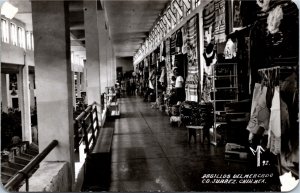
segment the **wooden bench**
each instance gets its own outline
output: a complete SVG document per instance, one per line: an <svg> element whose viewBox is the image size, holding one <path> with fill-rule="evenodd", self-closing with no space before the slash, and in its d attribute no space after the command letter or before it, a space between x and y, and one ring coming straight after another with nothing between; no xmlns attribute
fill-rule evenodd
<svg viewBox="0 0 300 193"><path fill-rule="evenodd" d="M97 109L95 105L91 105L75 119L74 128L74 147L75 153L79 151L79 146L83 144L84 146L84 152L86 155L85 164L84 183L83 181L82 191L108 191L109 189L111 170L111 151L115 124L115 120L108 120L103 127L100 127L98 123Z"/></svg>
<svg viewBox="0 0 300 193"><path fill-rule="evenodd" d="M101 128L95 145L91 153L87 155L85 164L86 169L84 183L83 191L107 191L109 190L111 171L111 158L112 148L114 129L114 121L108 121L103 128Z"/></svg>

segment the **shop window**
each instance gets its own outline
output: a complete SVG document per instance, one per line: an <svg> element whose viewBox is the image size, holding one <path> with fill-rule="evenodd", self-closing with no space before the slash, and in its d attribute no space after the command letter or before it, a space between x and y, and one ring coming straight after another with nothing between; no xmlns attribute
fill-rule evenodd
<svg viewBox="0 0 300 193"><path fill-rule="evenodd" d="M9 43L9 32L8 21L4 19L1 19L1 23L2 37L1 37L3 42L8 43Z"/></svg>
<svg viewBox="0 0 300 193"><path fill-rule="evenodd" d="M17 26L13 23L10 24L10 29L11 41L13 45L17 46Z"/></svg>
<svg viewBox="0 0 300 193"><path fill-rule="evenodd" d="M20 27L18 27L18 44L20 47L25 49L25 32L24 28Z"/></svg>

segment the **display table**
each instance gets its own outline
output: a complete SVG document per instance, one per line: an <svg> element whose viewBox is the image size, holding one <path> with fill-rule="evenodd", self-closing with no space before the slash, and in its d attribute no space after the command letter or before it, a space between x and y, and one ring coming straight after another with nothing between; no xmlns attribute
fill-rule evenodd
<svg viewBox="0 0 300 193"><path fill-rule="evenodd" d="M204 142L203 131L203 127L205 126L194 126L188 125L190 126L186 126L186 127L188 131L188 142L190 143L192 135L194 138L194 142L196 142L197 129L198 130L200 131L200 142L202 143Z"/></svg>

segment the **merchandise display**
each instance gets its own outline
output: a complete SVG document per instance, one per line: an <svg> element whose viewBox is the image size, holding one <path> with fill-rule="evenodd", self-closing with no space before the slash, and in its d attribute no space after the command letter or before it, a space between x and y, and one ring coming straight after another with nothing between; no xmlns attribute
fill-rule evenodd
<svg viewBox="0 0 300 193"><path fill-rule="evenodd" d="M160 68L158 81L167 85L164 95L164 101L159 98L171 120L177 122L188 130L189 142L191 135L196 136L196 129L200 132L201 138L206 137L212 145L225 145L224 159L229 162L246 162L255 167L263 163L254 159L255 154L251 153L252 149L260 147L264 150L262 158L273 164L269 167L265 167L266 171L270 170L274 173L276 180L271 188L263 187L262 190L279 190L279 175L283 175L282 170L292 171L293 177L299 178L299 172L295 172L299 167L299 106L299 80L298 64L299 52L298 8L291 0L260 0L254 1L234 0L230 1L216 0L205 3L193 16L181 23L160 44L160 61L165 60L165 67ZM184 87L184 95L181 91Z"/></svg>

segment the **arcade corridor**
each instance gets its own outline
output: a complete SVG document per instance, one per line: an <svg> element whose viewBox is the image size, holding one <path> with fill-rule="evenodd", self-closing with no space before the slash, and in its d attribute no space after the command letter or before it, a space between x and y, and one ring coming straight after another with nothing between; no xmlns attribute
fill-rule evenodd
<svg viewBox="0 0 300 193"><path fill-rule="evenodd" d="M171 192L244 191L288 191L293 189L299 181L299 42L299 10L294 0L79 0L0 0L1 23L0 28L0 39L1 167L1 182L6 191L49 192L131 192L166 191ZM192 136L198 140L191 140Z"/></svg>
<svg viewBox="0 0 300 193"><path fill-rule="evenodd" d="M150 103L145 103L142 98L138 97L120 98L121 108L121 114L120 118L108 122L109 126L114 122L115 127L112 146L111 178L109 187L109 191L117 191L121 192L132 191L208 191L237 190L244 191L252 189L253 184L244 185L236 186L238 185L206 184L201 182L203 174L214 174L237 173L247 170L244 164L232 162L229 165L224 159L224 147L217 147L206 143L202 144L200 142L188 144L187 135L187 130L183 127L172 127L169 122L169 117L163 113L156 109L152 109ZM103 181L88 189L91 191L98 191L103 190Z"/></svg>

